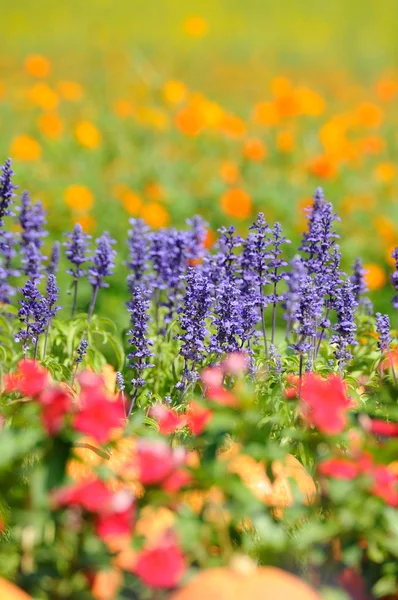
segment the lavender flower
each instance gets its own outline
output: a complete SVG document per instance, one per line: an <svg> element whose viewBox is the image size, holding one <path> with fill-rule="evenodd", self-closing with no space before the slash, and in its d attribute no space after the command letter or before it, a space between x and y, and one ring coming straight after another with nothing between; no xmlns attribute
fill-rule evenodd
<svg viewBox="0 0 398 600"><path fill-rule="evenodd" d="M188 266L189 254L188 248L189 246L189 237L186 232L170 229L167 238L166 243L168 266L164 273L167 279L167 298L164 305L168 308L164 320L166 325L170 324L178 310L179 304L183 296L184 282L184 277Z"/></svg>
<svg viewBox="0 0 398 600"><path fill-rule="evenodd" d="M32 240L23 250L23 256L22 261L24 274L33 281L38 281L44 276L42 272L43 270L43 255Z"/></svg>
<svg viewBox="0 0 398 600"><path fill-rule="evenodd" d="M41 249L43 242L43 238L48 234L44 229L46 222L45 212L41 202L31 203L29 194L26 191L21 194L21 209L19 217L20 225L22 229L21 238L21 242L22 262L26 276L36 280L42 277L43 266L42 264L46 257L42 256Z"/></svg>
<svg viewBox="0 0 398 600"><path fill-rule="evenodd" d="M351 280L353 285L353 289L356 301L358 302L360 297L368 291L367 282L366 284L365 275L368 272L363 267L362 262L360 258L356 258L355 262L353 266L353 273L351 276Z"/></svg>
<svg viewBox="0 0 398 600"><path fill-rule="evenodd" d="M150 350L153 343L148 337L149 325L150 291L141 284L136 286L130 290L131 294L131 300L127 303L127 307L130 314L130 318L132 327L127 333L131 337L127 340L133 348L127 357L128 361L128 366L136 370L136 377L132 379L132 385L135 387L129 412L130 413L138 393L139 388L145 384L143 377L143 371L154 366L147 360L154 355Z"/></svg>
<svg viewBox="0 0 398 600"><path fill-rule="evenodd" d="M122 373L118 371L116 374L116 385L118 389L122 392L124 392L125 388L125 384L124 379Z"/></svg>
<svg viewBox="0 0 398 600"><path fill-rule="evenodd" d="M273 344L270 344L270 359L272 363L274 370L277 375L281 375L282 371L282 359L281 355Z"/></svg>
<svg viewBox="0 0 398 600"><path fill-rule="evenodd" d="M78 364L80 364L87 353L88 346L88 342L86 339L82 339L76 351L77 352L77 356L75 359L76 367L76 369Z"/></svg>
<svg viewBox="0 0 398 600"><path fill-rule="evenodd" d="M55 241L52 247L51 255L49 264L47 268L47 273L52 275L56 275L58 271L59 267L60 255L60 245L59 241Z"/></svg>
<svg viewBox="0 0 398 600"><path fill-rule="evenodd" d="M238 352L242 346L241 337L243 333L242 320L242 303L240 291L236 284L227 279L222 282L217 290L215 309L215 315L212 320L213 324L216 328L216 333L211 336L209 346L209 351L219 355L232 352Z"/></svg>
<svg viewBox="0 0 398 600"><path fill-rule="evenodd" d="M54 274L49 274L47 281L47 290L46 288L47 293L46 297L48 310L47 315L48 320L52 319L61 308L56 306L56 304L59 298L59 287L58 289L56 278Z"/></svg>
<svg viewBox="0 0 398 600"><path fill-rule="evenodd" d="M243 241L240 235L236 235L236 228L232 226L228 228L223 227L218 230L221 235L216 243L217 253L213 255L208 254L204 259L203 264L203 273L212 283L216 288L225 278L231 281L237 279L238 272L240 268L236 251L241 245Z"/></svg>
<svg viewBox="0 0 398 600"><path fill-rule="evenodd" d="M84 232L80 223L76 223L73 231L66 234L68 236L67 241L62 244L66 247L65 254L68 260L73 266L65 272L73 277L73 299L71 315L72 319L75 313L77 302L78 285L80 278L85 277L88 272L82 267L88 261L88 248L91 237Z"/></svg>
<svg viewBox="0 0 398 600"><path fill-rule="evenodd" d="M202 259L205 253L205 242L207 234L208 224L201 216L196 215L192 218L187 220L186 222L192 230L188 232L188 255L189 259L194 260L198 260Z"/></svg>
<svg viewBox="0 0 398 600"><path fill-rule="evenodd" d="M392 300L392 304L394 308L398 308L398 247L393 250L392 255L392 256L395 260L395 269L393 273L391 275L391 281L397 293L394 296Z"/></svg>
<svg viewBox="0 0 398 600"><path fill-rule="evenodd" d="M273 345L274 341L276 322L276 306L283 298L283 296L277 294L277 285L281 280L286 279L287 275L284 271L280 271L281 267L287 266L287 264L281 257L282 252L281 247L284 243L292 243L286 237L282 236L282 226L276 222L271 233L271 249L269 252L270 259L268 263L268 279L271 284L273 284L273 292L268 297L268 302L273 305L272 318L272 325L271 344Z"/></svg>
<svg viewBox="0 0 398 600"><path fill-rule="evenodd" d="M307 275L307 270L304 262L301 257L298 255L291 260L291 269L286 278L288 289L284 296L284 301L283 306L285 310L284 318L287 322L287 327L286 336L288 337L292 327L293 327L299 305L303 280Z"/></svg>
<svg viewBox="0 0 398 600"><path fill-rule="evenodd" d="M292 347L301 354L311 351L314 347L314 339L316 339L317 329L317 324L318 320L322 314L323 304L323 298L320 294L314 282L310 276L306 275L301 280L299 292L299 299L295 313L293 318L298 322L297 333L297 341Z"/></svg>
<svg viewBox="0 0 398 600"><path fill-rule="evenodd" d="M48 317L47 312L47 303L45 299L38 290L37 285L34 281L28 280L20 291L24 298L18 302L21 306L18 312L18 318L24 325L15 336L15 342L23 341L23 351L26 356L29 341L36 345L35 352L36 354L38 339L39 335L44 332L47 322Z"/></svg>
<svg viewBox="0 0 398 600"><path fill-rule="evenodd" d="M392 341L392 338L390 330L390 320L387 314L382 315L379 311L376 315L376 330L379 336L378 346L381 351L389 351L390 345Z"/></svg>
<svg viewBox="0 0 398 600"><path fill-rule="evenodd" d="M89 267L89 281L93 288L93 292L88 313L88 318L90 319L93 313L97 295L99 289L109 287L109 283L105 282L105 277L113 274L114 264L114 260L117 252L111 246L116 243L106 231L96 240L97 246L93 259L93 265Z"/></svg>
<svg viewBox="0 0 398 600"><path fill-rule="evenodd" d="M12 183L12 178L15 174L12 168L12 161L9 157L0 168L2 172L0 176L0 227L3 227L4 223L4 216L14 216L9 207L13 204L12 200L16 195L13 191L19 187Z"/></svg>
<svg viewBox="0 0 398 600"><path fill-rule="evenodd" d="M16 255L15 244L15 235L11 232L0 231L0 245L1 259L2 257L0 268L0 302L3 304L9 304L11 300L11 297L15 295L15 289L10 282L10 277L16 277L20 275L19 271L12 266L12 261Z"/></svg>
<svg viewBox="0 0 398 600"><path fill-rule="evenodd" d="M187 382L196 381L199 377L195 366L202 361L206 353L205 342L208 331L206 324L206 319L210 317L210 311L212 303L211 285L208 279L204 277L196 268L190 267L186 276L186 291L179 311L179 323L183 333L176 336L182 343L179 354L185 359L182 381L178 387L185 388ZM189 370L189 361L191 361L191 367Z"/></svg>
<svg viewBox="0 0 398 600"><path fill-rule="evenodd" d="M128 277L128 284L133 287L139 282L148 279L145 275L148 269L148 262L150 254L150 239L148 235L149 228L142 219L130 219L131 228L128 232L129 260L125 263L131 272L131 273Z"/></svg>
<svg viewBox="0 0 398 600"><path fill-rule="evenodd" d="M341 371L347 362L351 360L352 356L348 346L357 344L355 337L356 328L355 319L355 313L357 305L352 282L348 277L339 290L334 303L334 307L337 317L337 322L334 327L335 334L331 337L331 343L338 345L335 354Z"/></svg>

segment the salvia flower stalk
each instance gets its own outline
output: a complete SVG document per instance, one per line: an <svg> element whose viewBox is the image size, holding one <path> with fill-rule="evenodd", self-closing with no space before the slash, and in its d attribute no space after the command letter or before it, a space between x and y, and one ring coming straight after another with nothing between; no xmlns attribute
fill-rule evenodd
<svg viewBox="0 0 398 600"><path fill-rule="evenodd" d="M21 194L21 208L19 216L19 222L22 230L21 235L21 243L22 263L24 267L25 275L33 280L41 279L43 276L43 261L47 259L42 255L41 250L43 243L43 238L48 234L45 229L46 221L46 213L41 202L32 203L29 195L26 191Z"/></svg>
<svg viewBox="0 0 398 600"><path fill-rule="evenodd" d="M23 350L24 356L26 356L30 341L34 345L36 358L39 336L43 333L48 322L48 313L47 302L38 289L36 282L28 280L20 291L23 299L19 301L20 307L18 314L19 321L24 325L15 336L15 342L23 342Z"/></svg>
<svg viewBox="0 0 398 600"><path fill-rule="evenodd" d="M12 161L9 157L0 168L2 172L0 176L0 228L2 228L4 224L4 216L14 216L10 207L13 205L13 198L17 195L13 192L19 187L13 183L12 178L15 174L12 168Z"/></svg>
<svg viewBox="0 0 398 600"><path fill-rule="evenodd" d="M83 267L88 260L89 244L91 237L83 231L83 229L80 223L76 223L72 232L67 233L67 241L63 244L66 248L65 253L66 257L72 266L66 272L73 277L73 298L71 315L74 316L77 304L78 283L81 278L87 276L87 270Z"/></svg>
<svg viewBox="0 0 398 600"><path fill-rule="evenodd" d="M116 243L106 231L96 240L97 244L91 266L89 268L89 281L92 286L92 296L88 312L88 319L90 319L94 310L97 296L99 289L109 287L109 285L105 280L105 278L113 274L114 264L116 253L112 246Z"/></svg>
<svg viewBox="0 0 398 600"><path fill-rule="evenodd" d="M53 244L51 252L50 259L49 263L47 267L47 273L50 275L57 275L59 269L60 255L61 250L60 247L60 242L56 240Z"/></svg>

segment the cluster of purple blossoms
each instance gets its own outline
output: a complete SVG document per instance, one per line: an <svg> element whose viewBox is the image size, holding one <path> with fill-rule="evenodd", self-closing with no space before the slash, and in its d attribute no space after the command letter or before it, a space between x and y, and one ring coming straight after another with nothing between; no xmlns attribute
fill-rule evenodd
<svg viewBox="0 0 398 600"><path fill-rule="evenodd" d="M353 290L355 297L356 301L359 302L361 296L368 292L368 287L365 278L367 271L363 266L362 262L360 258L356 258L355 262L353 266L353 272L351 276L351 281L353 285Z"/></svg>
<svg viewBox="0 0 398 600"><path fill-rule="evenodd" d="M391 281L394 288L397 293L394 296L392 300L392 304L394 308L398 308L398 247L393 250L392 255L392 256L395 260L395 269L391 275Z"/></svg>
<svg viewBox="0 0 398 600"><path fill-rule="evenodd" d="M349 347L356 344L355 334L356 330L355 314L358 304L355 299L353 285L349 277L338 290L334 305L337 317L337 321L334 327L335 334L331 337L331 343L336 344L337 348L335 354L340 368L343 369L346 363L351 360L352 356Z"/></svg>
<svg viewBox="0 0 398 600"><path fill-rule="evenodd" d="M298 322L296 331L297 339L296 343L292 346L299 354L308 353L314 349L317 333L317 326L323 310L323 298L310 275L306 274L301 280L299 292L299 298L296 305L296 310L294 314L294 320Z"/></svg>
<svg viewBox="0 0 398 600"><path fill-rule="evenodd" d="M9 157L0 169L3 173L0 176L0 228L2 228L4 224L4 216L14 216L10 208L13 202L13 198L17 195L13 191L19 187L12 183L12 178L15 174L12 168L12 162Z"/></svg>
<svg viewBox="0 0 398 600"><path fill-rule="evenodd" d="M203 218L196 214L194 217L186 221L191 230L187 232L188 250L188 258L192 261L200 261L204 257L205 251L205 243L207 235L208 224Z"/></svg>
<svg viewBox="0 0 398 600"><path fill-rule="evenodd" d="M1 256L0 271L0 302L3 304L9 304L11 301L11 297L15 295L16 291L14 287L10 282L10 278L19 276L19 270L13 267L13 261L17 254L15 247L16 245L16 237L12 232L0 231L0 252Z"/></svg>
<svg viewBox="0 0 398 600"><path fill-rule="evenodd" d="M131 228L128 232L129 259L126 261L126 265L131 272L128 277L128 283L129 287L133 287L142 281L147 279L146 274L149 268L150 250L150 245L149 228L142 219L130 219Z"/></svg>
<svg viewBox="0 0 398 600"><path fill-rule="evenodd" d="M127 357L128 362L127 365L136 371L136 375L132 380L132 384L135 389L134 394L134 400L138 393L138 389L144 385L143 373L145 369L152 368L155 366L147 360L154 355L151 351L151 347L154 343L148 338L149 326L150 292L144 285L140 284L130 290L131 298L127 305L127 309L130 314L131 328L127 333L129 337L128 342L132 346L132 350Z"/></svg>
<svg viewBox="0 0 398 600"><path fill-rule="evenodd" d="M53 244L49 263L47 267L47 274L52 275L57 275L59 267L60 258L60 254L61 250L59 241L55 241Z"/></svg>
<svg viewBox="0 0 398 600"><path fill-rule="evenodd" d="M307 270L303 259L297 254L290 263L291 268L287 275L286 280L288 289L284 296L283 306L284 310L284 318L287 322L286 337L289 337L290 333L295 322L297 310L298 310L301 296L302 283L307 275Z"/></svg>
<svg viewBox="0 0 398 600"><path fill-rule="evenodd" d="M106 231L95 241L97 245L93 256L92 263L89 267L88 272L88 278L93 290L92 296L88 312L88 319L90 319L94 311L97 295L100 288L106 288L110 286L105 280L106 277L112 275L115 264L113 263L116 256L116 252L112 246L116 243Z"/></svg>
<svg viewBox="0 0 398 600"><path fill-rule="evenodd" d="M76 223L72 232L66 233L68 240L62 244L66 247L65 253L66 257L72 265L72 267L66 271L70 275L76 280L87 275L87 271L82 266L88 261L89 241L91 237L83 231L83 229L80 223Z"/></svg>
<svg viewBox="0 0 398 600"><path fill-rule="evenodd" d="M378 347L383 352L388 352L392 341L392 337L390 329L390 320L387 314L376 313L376 330L379 336Z"/></svg>
<svg viewBox="0 0 398 600"><path fill-rule="evenodd" d="M239 352L243 347L242 337L244 332L242 324L242 304L240 291L238 287L227 278L220 285L217 290L217 295L215 299L214 314L212 318L212 323L216 330L215 334L211 335L209 343L209 351L217 355L221 355L227 353Z"/></svg>
<svg viewBox="0 0 398 600"><path fill-rule="evenodd" d="M22 230L21 235L21 244L22 262L26 276L34 281L43 278L43 261L47 259L42 255L41 250L43 243L43 238L48 234L45 230L46 220L46 214L41 202L32 203L29 195L26 191L21 194L21 208L19 216L19 222Z"/></svg>
<svg viewBox="0 0 398 600"><path fill-rule="evenodd" d="M23 342L23 350L25 356L30 342L34 343L37 351L37 345L39 337L45 330L48 323L48 309L47 302L38 289L36 282L28 280L20 291L23 299L19 301L21 307L18 312L18 317L23 326L15 336L15 342Z"/></svg>
<svg viewBox="0 0 398 600"><path fill-rule="evenodd" d="M46 292L47 312L47 320L50 321L56 314L56 313L62 308L56 305L59 298L59 288L57 285L56 276L53 274L49 274L47 280Z"/></svg>
<svg viewBox="0 0 398 600"><path fill-rule="evenodd" d="M87 353L88 347L88 342L86 339L82 339L76 351L77 355L75 359L76 366L77 365L81 363L82 363L83 359Z"/></svg>

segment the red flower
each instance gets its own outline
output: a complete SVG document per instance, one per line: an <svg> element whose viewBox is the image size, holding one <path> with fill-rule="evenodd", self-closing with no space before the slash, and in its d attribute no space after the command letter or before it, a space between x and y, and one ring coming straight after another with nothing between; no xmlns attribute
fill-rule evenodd
<svg viewBox="0 0 398 600"><path fill-rule="evenodd" d="M159 545L152 548L148 548L143 550L138 557L135 569L135 574L148 586L155 588L166 589L176 587L184 574L186 567L184 556L179 548L174 541L164 541Z"/></svg>
<svg viewBox="0 0 398 600"><path fill-rule="evenodd" d="M5 391L8 393L15 391L19 391L22 395L34 397L38 395L46 386L49 380L48 372L40 365L35 361L28 359L22 359L18 365L18 372L10 374L5 376Z"/></svg>
<svg viewBox="0 0 398 600"><path fill-rule="evenodd" d="M237 407L238 403L236 398L233 393L221 387L211 387L206 390L206 397L209 399L214 401L218 404L223 405L221 406Z"/></svg>
<svg viewBox="0 0 398 600"><path fill-rule="evenodd" d="M202 381L206 387L211 388L215 387L216 388L222 387L224 376L223 370L219 367L208 367L203 370L201 376Z"/></svg>
<svg viewBox="0 0 398 600"><path fill-rule="evenodd" d="M111 537L118 536L124 536L131 533L133 526L135 514L132 495L124 490L115 493L108 509L98 515L97 519L96 528L97 535L104 540Z"/></svg>
<svg viewBox="0 0 398 600"><path fill-rule="evenodd" d="M164 481L162 485L162 489L170 493L176 492L187 485L192 482L192 476L186 471L181 469L175 471Z"/></svg>
<svg viewBox="0 0 398 600"><path fill-rule="evenodd" d="M143 485L155 485L160 483L170 475L176 466L176 461L172 450L168 443L164 440L141 439L138 443L137 448L137 455L139 475L139 479Z"/></svg>
<svg viewBox="0 0 398 600"><path fill-rule="evenodd" d="M64 417L68 412L70 408L70 398L65 391L64 391L59 387L52 387L44 390L39 397L39 401L42 405L42 412L41 416L44 427L50 435L55 435L62 427Z"/></svg>
<svg viewBox="0 0 398 600"><path fill-rule="evenodd" d="M232 375L241 375L248 370L248 357L244 353L240 352L229 353L221 365L225 372Z"/></svg>
<svg viewBox="0 0 398 600"><path fill-rule="evenodd" d="M207 424L212 417L212 412L210 409L206 409L199 404L195 402L190 402L187 414L187 421L188 427L193 435L200 435L204 430Z"/></svg>
<svg viewBox="0 0 398 600"><path fill-rule="evenodd" d="M371 419L366 415L361 415L360 422L364 429L375 435L378 435L388 437L398 437L398 423L394 423L388 422L378 419Z"/></svg>
<svg viewBox="0 0 398 600"><path fill-rule="evenodd" d="M92 513L100 513L106 511L111 505L113 494L100 479L90 479L77 484L70 485L55 491L53 495L53 500L56 506L66 506L77 505Z"/></svg>
<svg viewBox="0 0 398 600"><path fill-rule="evenodd" d="M149 413L153 418L157 420L159 427L159 432L163 435L167 435L174 432L178 429L184 426L186 422L185 416L179 414L174 410L170 409L159 403L150 409Z"/></svg>
<svg viewBox="0 0 398 600"><path fill-rule="evenodd" d="M345 459L341 458L333 458L323 461L319 466L319 471L321 475L338 479L354 479L359 473L358 467L356 463L350 460Z"/></svg>
<svg viewBox="0 0 398 600"><path fill-rule="evenodd" d="M284 394L285 392L285 397L288 399L292 399L296 398L298 394L298 390L299 382L300 378L296 375L291 374L287 376L287 380L289 387L286 388Z"/></svg>
<svg viewBox="0 0 398 600"><path fill-rule="evenodd" d="M302 414L309 424L315 426L321 431L327 434L337 434L344 430L347 423L347 412L351 405L351 403L346 393L346 387L344 382L339 376L331 374L325 379L313 373L309 373L304 376L302 380L301 394L302 404Z"/></svg>
<svg viewBox="0 0 398 600"><path fill-rule="evenodd" d="M124 410L121 402L115 401L110 401L103 389L98 387L86 387L82 392L80 396L81 408L79 412L75 417L73 421L73 426L76 430L95 438L99 444L109 442L112 438L113 430L121 426L124 416Z"/></svg>
<svg viewBox="0 0 398 600"><path fill-rule="evenodd" d="M373 480L372 493L381 498L389 505L398 508L398 477L384 465L378 465L374 467L373 476Z"/></svg>

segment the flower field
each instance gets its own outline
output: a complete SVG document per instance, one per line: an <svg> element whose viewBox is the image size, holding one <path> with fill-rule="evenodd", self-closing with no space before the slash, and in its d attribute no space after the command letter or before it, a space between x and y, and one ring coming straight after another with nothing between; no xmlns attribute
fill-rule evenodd
<svg viewBox="0 0 398 600"><path fill-rule="evenodd" d="M398 353L396 312L398 301L397 169L396 165L398 77L392 58L396 44L389 0L370 2L366 21L362 7L299 5L287 0L267 9L250 0L246 9L225 0L215 6L207 0L189 10L154 2L113 5L108 0L83 8L74 0L65 8L23 0L24 10L5 8L7 55L0 56L0 359L0 600L236 600L393 600L398 598Z"/></svg>

